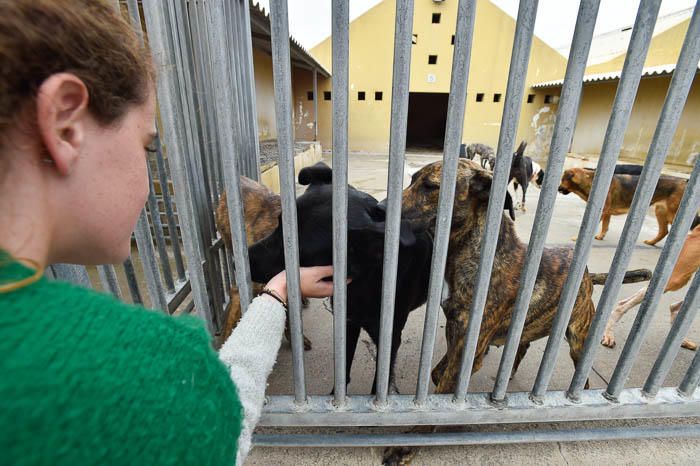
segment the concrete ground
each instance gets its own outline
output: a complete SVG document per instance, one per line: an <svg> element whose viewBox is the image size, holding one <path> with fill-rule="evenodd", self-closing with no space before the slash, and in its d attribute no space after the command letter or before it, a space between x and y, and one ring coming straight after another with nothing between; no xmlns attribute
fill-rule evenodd
<svg viewBox="0 0 700 466"><path fill-rule="evenodd" d="M634 464L697 464L700 460L700 441L684 439L534 444L422 448L414 464ZM304 314L304 333L313 342L313 349L305 353L306 382L309 395L328 394L333 385L332 317L326 302L316 300ZM255 448L246 464L252 465L283 464L313 465L318 464L380 464L382 448L339 448L329 449L307 448ZM627 385L632 388L642 386L670 326L668 306L684 297L686 289L663 296ZM425 308L420 308L412 313L404 330L396 365L397 383L400 393L413 393L415 389ZM386 196L387 155L353 155L349 163L349 183L381 199ZM586 204L574 195L563 196L559 193L547 242L551 244L573 244L571 238L577 235ZM591 378L592 388L604 388L613 371L636 313L634 308L618 324L616 335L618 344L614 349L599 347ZM368 336L362 333L354 361L348 394L366 394L370 391L375 363L375 349ZM610 230L604 241L594 241L588 265L591 272L604 272L608 270L625 221L625 216L617 216L611 221ZM664 242L655 247L644 245L641 240L655 236L657 225L654 216L648 214L628 268L654 268ZM544 339L533 344L509 387L509 391L529 391L532 387L546 343ZM275 370L269 381L268 394L293 394L291 352L289 343L283 342ZM491 348L481 370L472 376L470 391L490 391L493 387L502 349ZM539 190L531 184L527 197L527 212L516 212L517 231L523 241L527 241L534 219L539 194ZM573 373L573 365L568 355L568 348L564 347L560 352L550 389L565 390ZM695 354L682 348L664 385L677 386ZM440 154L408 154L406 158L405 185L409 184L410 174L424 165L440 158ZM442 315L434 357L435 364L445 352L444 321ZM619 298L628 296L640 288L640 284L622 285ZM700 342L700 327L696 321L688 336ZM594 301L598 300L603 287L595 286ZM583 165L581 160L569 160L570 165ZM471 430L485 429L489 426L478 426ZM662 422L689 422L684 420ZM629 425L636 421L625 421Z"/></svg>

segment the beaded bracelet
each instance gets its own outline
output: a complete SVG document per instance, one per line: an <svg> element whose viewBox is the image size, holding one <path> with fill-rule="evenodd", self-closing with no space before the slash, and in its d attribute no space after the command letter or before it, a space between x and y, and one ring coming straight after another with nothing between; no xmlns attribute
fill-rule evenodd
<svg viewBox="0 0 700 466"><path fill-rule="evenodd" d="M272 297L273 298L279 302L286 309L284 310L288 310L288 305L286 301L275 291L265 287L263 289L260 294L265 294Z"/></svg>

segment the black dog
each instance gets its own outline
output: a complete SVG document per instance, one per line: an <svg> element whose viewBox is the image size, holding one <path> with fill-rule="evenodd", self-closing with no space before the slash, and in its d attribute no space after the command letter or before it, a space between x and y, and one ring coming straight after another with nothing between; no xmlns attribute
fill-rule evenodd
<svg viewBox="0 0 700 466"><path fill-rule="evenodd" d="M377 346L379 341L385 219L385 209L370 195L348 186L348 278L353 279L347 289L346 382L350 383L350 371L361 328L365 330ZM298 176L300 184L310 186L297 200L300 266L328 265L332 263L332 201L331 168L321 162L313 166L302 169ZM413 230L408 222L403 221L400 230L400 242L390 366L390 379L394 381L394 362L401 340L401 334L410 312L426 302L433 243L430 235L425 230ZM271 235L250 247L249 252L252 280L264 283L284 268L281 220L279 226ZM376 389L376 373L372 391Z"/></svg>
<svg viewBox="0 0 700 466"><path fill-rule="evenodd" d="M526 141L522 141L514 153L509 174L509 182L514 180L514 186L516 193L519 185L523 191L521 208L525 212L525 198L530 179L532 178L533 172L533 166L531 158L524 155L524 151L527 145Z"/></svg>

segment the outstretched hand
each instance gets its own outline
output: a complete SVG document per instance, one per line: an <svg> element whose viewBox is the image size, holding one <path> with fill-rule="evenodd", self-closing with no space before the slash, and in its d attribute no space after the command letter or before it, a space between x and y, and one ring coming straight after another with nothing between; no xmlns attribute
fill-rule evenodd
<svg viewBox="0 0 700 466"><path fill-rule="evenodd" d="M321 298L333 295L333 282L324 280L325 278L332 277L333 273L333 266L316 266L314 267L302 267L299 269L300 273L300 287L302 297ZM282 271L268 282L267 287L278 293L286 302L287 298L287 281L286 272Z"/></svg>

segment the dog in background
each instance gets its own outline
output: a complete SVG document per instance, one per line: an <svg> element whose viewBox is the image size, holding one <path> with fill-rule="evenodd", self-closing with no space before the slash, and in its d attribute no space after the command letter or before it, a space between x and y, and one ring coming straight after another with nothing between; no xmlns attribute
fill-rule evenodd
<svg viewBox="0 0 700 466"><path fill-rule="evenodd" d="M526 192L530 181L535 177L533 161L530 157L523 155L527 144L525 141L521 141L521 142L515 152L514 152L509 175L509 182L513 180L515 193L517 193L518 187L521 187L523 193L520 208L524 213L526 211L525 200Z"/></svg>
<svg viewBox="0 0 700 466"><path fill-rule="evenodd" d="M495 154L494 150L491 146L481 143L472 143L466 147L466 154L461 154L460 152L460 157L466 158L470 160L474 159L477 153L480 157L481 165L485 168L486 164L490 163L492 167L495 162Z"/></svg>
<svg viewBox="0 0 700 466"><path fill-rule="evenodd" d="M614 170L614 174L640 175L644 166L639 165L629 164L617 164ZM544 178L544 170L540 169L539 173L536 173L535 183L540 189L542 185ZM595 169L591 168L585 168L588 170L595 171Z"/></svg>
<svg viewBox="0 0 700 466"><path fill-rule="evenodd" d="M244 208L244 217L246 232L246 239L249 246L269 236L278 226L281 213L281 198L265 186L241 175L240 180L240 186ZM231 334L241 317L241 309L239 292L236 286L232 285L230 292L230 301L224 313L227 317L220 339L220 343L224 342ZM226 194L221 194L215 215L217 229L230 249L232 245L232 240ZM253 292L256 296L262 291L264 284L253 282ZM304 349L309 351L312 347L310 340L304 336ZM291 342L288 324L285 330L285 337Z"/></svg>
<svg viewBox="0 0 700 466"><path fill-rule="evenodd" d="M459 373L480 255L488 202L492 183L492 175L471 161L459 160L454 206L445 277L451 293L442 304L446 319L447 352L432 371L433 382L437 385L435 393L454 393ZM475 354L472 372L480 370L489 345L501 346L505 343L520 282L520 275L526 255L527 245L518 238L513 220L504 216L501 223L489 288ZM513 368L514 373L532 342L549 335L562 290L573 256L573 248L559 247L544 250L533 293ZM442 162L433 162L415 174L412 184L404 190L402 202L402 217L420 226L434 229L442 171ZM574 365L578 363L595 310L592 298L593 285L604 283L607 274L593 274L585 273L567 326L566 335ZM415 453L415 448L389 448L384 455L385 464L407 464ZM625 282L648 280L652 274L647 270L627 272ZM428 425L413 429L421 432L433 430Z"/></svg>
<svg viewBox="0 0 700 466"><path fill-rule="evenodd" d="M700 267L700 216L696 215L689 233L686 238L679 256L663 293L670 291L676 291L684 287ZM644 287L632 295L619 301L616 306L606 326L605 331L601 344L611 348L615 347L614 326L626 312L642 302L648 288ZM670 305L670 319L672 324L684 301L680 301ZM697 350L697 344L685 338L681 345L685 349Z"/></svg>
<svg viewBox="0 0 700 466"><path fill-rule="evenodd" d="M654 245L664 238L668 233L668 227L674 220L687 183L684 179L666 175L661 175L654 192L650 205L654 205L659 228L658 235L654 238L643 242L649 245ZM603 240L608 230L611 216L625 214L629 211L640 177L636 175L614 175L602 211L602 225L600 233L594 237L598 240ZM592 186L595 170L580 168L571 168L564 171L558 191L566 196L572 192L585 201L588 200Z"/></svg>

